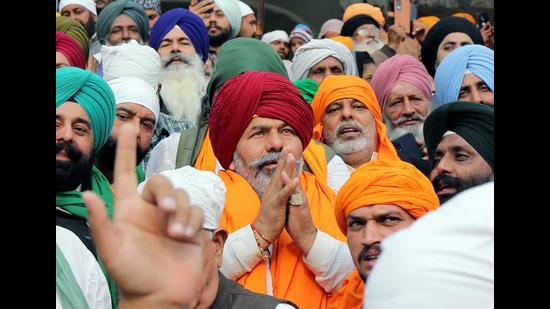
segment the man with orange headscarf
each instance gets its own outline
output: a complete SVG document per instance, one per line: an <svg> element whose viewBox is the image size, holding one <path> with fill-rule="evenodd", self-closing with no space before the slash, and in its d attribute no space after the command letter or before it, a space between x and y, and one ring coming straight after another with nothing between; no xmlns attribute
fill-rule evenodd
<svg viewBox="0 0 550 309"><path fill-rule="evenodd" d="M418 218L430 211L439 207L439 201L428 178L409 163L399 161L379 160L364 165L355 171L351 177L341 189L337 197L335 213L336 219L341 230L347 237L348 243L356 268L344 282L343 287L330 298L328 308L361 308L366 279L376 262L381 252L381 243L383 239L394 233L411 225Z"/></svg>
<svg viewBox="0 0 550 309"><path fill-rule="evenodd" d="M313 138L322 142L332 147L352 171L365 163L379 159L400 160L395 149L387 135L379 104L372 88L366 81L361 78L353 76L328 76L321 84L312 102L312 107L314 115L314 133Z"/></svg>
<svg viewBox="0 0 550 309"><path fill-rule="evenodd" d="M216 96L216 100L209 117L209 135L214 153L225 170L218 173L227 188L225 208L220 223L230 234L226 242L221 271L226 277L238 281L247 289L292 301L301 308L326 308L328 296L353 269L353 262L334 217L334 193L325 183L310 173L302 171L304 150L311 140L313 115L311 109L298 90L289 80L279 74L268 72L245 72L228 80Z"/></svg>

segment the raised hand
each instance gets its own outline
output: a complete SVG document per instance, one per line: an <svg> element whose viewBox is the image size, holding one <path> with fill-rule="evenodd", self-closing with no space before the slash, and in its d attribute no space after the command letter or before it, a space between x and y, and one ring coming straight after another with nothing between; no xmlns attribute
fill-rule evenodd
<svg viewBox="0 0 550 309"><path fill-rule="evenodd" d="M136 160L136 128L132 125L126 124L121 127L116 153L114 176L114 216L112 221L108 219L103 201L94 192L85 192L83 196L88 208L92 234L100 256L120 289L120 308L166 308L187 306L195 301L203 263L202 249L205 242L203 233L197 233L202 227L202 209L190 206L185 191L174 189L168 179L163 176L153 176L147 183L141 196L137 193L137 177L135 172Z"/></svg>
<svg viewBox="0 0 550 309"><path fill-rule="evenodd" d="M212 13L207 11L214 9L215 4L213 0L206 0L199 2L197 1L199 0L192 0L189 6L188 10L193 13L197 15L206 22L206 21L210 16Z"/></svg>
<svg viewBox="0 0 550 309"><path fill-rule="evenodd" d="M259 213L254 224L258 231L263 236L273 242L279 235L285 227L286 211L287 203L290 197L299 185L298 177L284 184L281 177L284 174L288 175L293 169L295 172L296 162L292 154L289 154L289 149L285 145L278 160L277 165L267 189L263 196ZM261 241L266 248L267 244Z"/></svg>

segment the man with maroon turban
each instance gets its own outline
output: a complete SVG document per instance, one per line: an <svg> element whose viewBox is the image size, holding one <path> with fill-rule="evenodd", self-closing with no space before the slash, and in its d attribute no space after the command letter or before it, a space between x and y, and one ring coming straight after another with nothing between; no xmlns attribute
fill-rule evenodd
<svg viewBox="0 0 550 309"><path fill-rule="evenodd" d="M67 66L71 66L78 67L82 69L86 69L86 63L84 55L82 49L76 40L70 36L62 32L56 32L56 68Z"/></svg>
<svg viewBox="0 0 550 309"><path fill-rule="evenodd" d="M311 109L298 90L289 80L278 74L269 72L245 72L228 80L218 93L209 118L209 134L214 154L225 170L218 173L227 188L225 208L220 223L230 234L226 243L221 271L226 277L239 281L245 288L291 301L301 308L323 308L327 305L328 295L354 269L352 260L334 216L334 193L324 182L317 179L313 174L303 171L303 151L310 142L313 129L313 117Z"/></svg>

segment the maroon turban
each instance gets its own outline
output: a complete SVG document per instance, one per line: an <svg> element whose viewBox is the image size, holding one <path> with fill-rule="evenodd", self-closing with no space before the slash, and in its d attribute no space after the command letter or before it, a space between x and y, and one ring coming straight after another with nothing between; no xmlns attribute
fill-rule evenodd
<svg viewBox="0 0 550 309"><path fill-rule="evenodd" d="M235 76L227 81L217 95L209 119L209 134L215 156L224 168L228 169L232 161L235 149L243 133L255 115L262 117L282 120L292 127L301 141L304 150L311 140L313 128L313 114L310 106L303 98L298 89L286 78L278 74L270 72L257 72L249 71Z"/></svg>
<svg viewBox="0 0 550 309"><path fill-rule="evenodd" d="M59 52L65 56L69 62L71 66L77 67L86 70L86 61L84 57L84 54L80 46L76 40L70 36L62 32L56 32L56 52Z"/></svg>

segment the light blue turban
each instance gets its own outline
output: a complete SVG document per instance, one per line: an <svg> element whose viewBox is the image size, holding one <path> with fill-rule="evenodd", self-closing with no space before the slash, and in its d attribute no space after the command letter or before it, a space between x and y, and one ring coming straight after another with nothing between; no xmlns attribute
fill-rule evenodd
<svg viewBox="0 0 550 309"><path fill-rule="evenodd" d="M491 91L494 93L494 51L484 46L476 44L471 44L456 49L447 55L437 68L435 76L435 89L434 103L438 106L452 102L457 101L464 76L466 71L471 72L485 82Z"/></svg>

